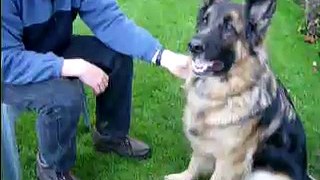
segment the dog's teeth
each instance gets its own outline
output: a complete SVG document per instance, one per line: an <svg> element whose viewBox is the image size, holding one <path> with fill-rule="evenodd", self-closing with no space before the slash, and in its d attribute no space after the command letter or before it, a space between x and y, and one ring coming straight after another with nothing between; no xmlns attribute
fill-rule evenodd
<svg viewBox="0 0 320 180"><path fill-rule="evenodd" d="M209 66L211 66L211 63L205 62L201 62L197 61L199 62L194 62L192 63L193 71L194 71L198 73L204 72L207 68L208 69Z"/></svg>

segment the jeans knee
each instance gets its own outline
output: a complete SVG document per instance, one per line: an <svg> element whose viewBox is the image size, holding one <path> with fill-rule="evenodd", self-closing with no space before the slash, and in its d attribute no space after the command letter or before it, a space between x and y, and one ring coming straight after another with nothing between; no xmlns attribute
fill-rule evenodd
<svg viewBox="0 0 320 180"><path fill-rule="evenodd" d="M76 80L75 81L71 81L66 83L61 83L63 84L59 87L54 87L56 88L54 92L51 96L53 97L47 97L52 100L46 106L46 108L43 108L44 112L41 114L45 113L45 114L50 117L47 119L63 119L62 123L68 123L75 124L78 122L79 118L82 108L82 99L84 95L83 95L80 84L80 81Z"/></svg>
<svg viewBox="0 0 320 180"><path fill-rule="evenodd" d="M63 118L68 119L74 121L73 123L78 122L79 118L82 108L82 95L80 92L76 94L70 94L69 98L63 99L65 100L61 99L61 100L54 103L54 107L60 110L61 116L63 116Z"/></svg>

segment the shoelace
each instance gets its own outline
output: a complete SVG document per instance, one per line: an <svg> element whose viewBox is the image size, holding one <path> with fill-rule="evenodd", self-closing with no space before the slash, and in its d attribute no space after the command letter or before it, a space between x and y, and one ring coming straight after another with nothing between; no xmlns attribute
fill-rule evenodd
<svg viewBox="0 0 320 180"><path fill-rule="evenodd" d="M129 137L125 137L121 143L122 146L125 147L129 147L129 150L132 155L133 153L133 149L131 143L129 139Z"/></svg>

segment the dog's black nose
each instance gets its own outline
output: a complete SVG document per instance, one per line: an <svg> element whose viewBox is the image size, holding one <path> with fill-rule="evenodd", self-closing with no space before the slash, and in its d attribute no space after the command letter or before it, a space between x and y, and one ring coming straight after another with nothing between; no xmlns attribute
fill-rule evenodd
<svg viewBox="0 0 320 180"><path fill-rule="evenodd" d="M189 47L189 51L193 53L198 54L204 52L205 48L204 44L201 40L197 38L193 38L188 45Z"/></svg>

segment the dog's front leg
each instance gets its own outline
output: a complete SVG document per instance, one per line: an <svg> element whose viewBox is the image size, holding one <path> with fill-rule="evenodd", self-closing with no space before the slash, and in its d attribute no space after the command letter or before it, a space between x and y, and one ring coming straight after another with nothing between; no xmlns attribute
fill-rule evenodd
<svg viewBox="0 0 320 180"><path fill-rule="evenodd" d="M238 161L233 159L223 160L216 160L215 170L210 180L242 180L246 179L249 174L251 170L251 161L246 159L246 157L243 157L243 161Z"/></svg>
<svg viewBox="0 0 320 180"><path fill-rule="evenodd" d="M215 161L213 157L210 157L195 153L193 153L188 167L185 171L182 172L177 174L173 174L165 176L164 180L193 180L198 178L200 174L211 172L212 174L214 167Z"/></svg>

